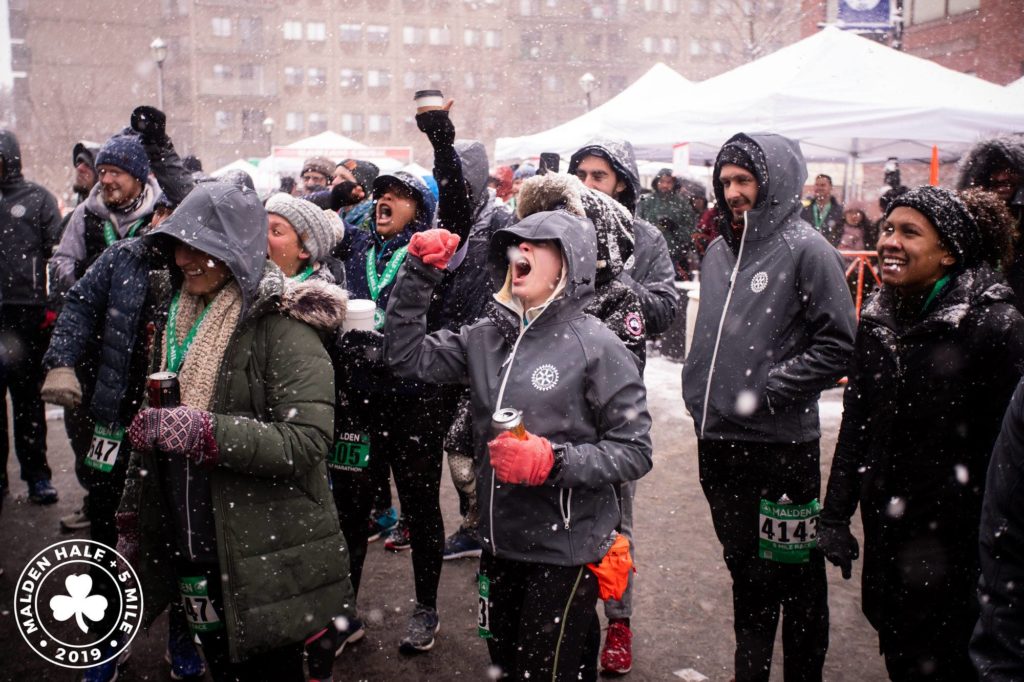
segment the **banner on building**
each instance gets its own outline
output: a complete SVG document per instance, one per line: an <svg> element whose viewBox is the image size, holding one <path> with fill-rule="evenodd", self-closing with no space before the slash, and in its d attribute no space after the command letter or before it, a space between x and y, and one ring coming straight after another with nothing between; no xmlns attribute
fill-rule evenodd
<svg viewBox="0 0 1024 682"><path fill-rule="evenodd" d="M890 0L838 0L838 27L848 30L873 31L888 31L891 25Z"/></svg>

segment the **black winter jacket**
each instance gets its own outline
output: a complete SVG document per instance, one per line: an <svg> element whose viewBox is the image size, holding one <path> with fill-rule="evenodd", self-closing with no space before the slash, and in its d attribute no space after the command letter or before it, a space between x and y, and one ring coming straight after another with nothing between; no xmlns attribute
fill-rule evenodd
<svg viewBox="0 0 1024 682"><path fill-rule="evenodd" d="M25 180L22 175L20 146L13 132L2 130L0 134L0 159L3 165L3 173L0 177L0 295L0 300L7 305L21 305L43 306L46 302L46 265L60 236L61 218L55 198L42 186Z"/></svg>
<svg viewBox="0 0 1024 682"><path fill-rule="evenodd" d="M896 322L894 293L885 287L864 306L848 383L844 397L844 415L830 476L822 523L847 523L859 503L864 524L863 610L874 627L882 631L892 619L900 618L903 605L926 588L947 595L940 613L976 613L975 588L978 576L978 524L989 456L1010 396L1024 369L1024 319L1012 304L1012 293L999 276L984 266L963 272L950 283L924 317L906 325Z"/></svg>

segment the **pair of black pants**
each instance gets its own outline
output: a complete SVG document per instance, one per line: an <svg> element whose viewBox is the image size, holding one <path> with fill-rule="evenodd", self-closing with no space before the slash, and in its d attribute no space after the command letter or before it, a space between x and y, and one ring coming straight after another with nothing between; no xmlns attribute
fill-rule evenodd
<svg viewBox="0 0 1024 682"><path fill-rule="evenodd" d="M242 662L234 663L230 660L227 632L224 627L215 631L198 633L211 675L216 682L246 682L259 681L304 682L305 678L303 667L303 643L299 642L280 647L249 658ZM216 565L179 562L175 567L178 577L206 577L209 603L214 609L221 623L225 623L225 617L220 568Z"/></svg>
<svg viewBox="0 0 1024 682"><path fill-rule="evenodd" d="M0 403L4 409L0 421L0 488L7 488L7 467L9 448L6 402L6 393L10 392L13 409L14 441L15 452L19 461L22 479L30 484L39 480L53 478L47 462L45 410L40 393L43 381L42 360L48 345L48 332L39 328L45 318L44 306L0 305L0 351L5 370L0 378Z"/></svg>
<svg viewBox="0 0 1024 682"><path fill-rule="evenodd" d="M332 488L344 535L349 548L353 589L357 590L366 553L368 533L368 518L374 499L389 466L394 478L404 521L410 533L416 602L436 609L437 593L443 559L444 531L439 498L439 490L442 468L442 443L445 425L438 417L440 408L438 401L416 397L396 396L353 407L348 421L351 427L370 436L370 465L361 472L331 471Z"/></svg>
<svg viewBox="0 0 1024 682"><path fill-rule="evenodd" d="M481 556L480 574L489 581L488 619L491 636L487 641L492 664L499 668L503 676L513 680L597 680L597 660L600 643L600 625L596 610L598 580L587 566L560 566L522 562L499 558L485 551Z"/></svg>
<svg viewBox="0 0 1024 682"><path fill-rule="evenodd" d="M820 496L819 441L788 444L700 440L698 444L700 481L711 510L716 535L723 546L725 561L732 577L736 644L735 663L737 682L768 681L775 635L781 608L783 616L784 678L787 682L820 681L828 643L828 615L827 588L823 555L812 549L809 564L785 564L758 558L759 518L759 501L763 498L775 503L785 494L794 504L805 504Z"/></svg>

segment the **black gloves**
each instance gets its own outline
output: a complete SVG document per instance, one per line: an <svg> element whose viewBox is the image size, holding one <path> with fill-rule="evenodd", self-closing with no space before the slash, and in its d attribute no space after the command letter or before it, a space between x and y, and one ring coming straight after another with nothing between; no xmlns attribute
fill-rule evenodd
<svg viewBox="0 0 1024 682"><path fill-rule="evenodd" d="M848 523L836 522L831 522L820 520L817 535L818 547L832 564L841 568L843 579L850 580L852 573L852 562L859 557L859 545L857 540L851 532Z"/></svg>
<svg viewBox="0 0 1024 682"><path fill-rule="evenodd" d="M383 365L383 335L378 331L352 330L343 333L337 343L343 360L348 360L354 365L365 365L372 366Z"/></svg>
<svg viewBox="0 0 1024 682"><path fill-rule="evenodd" d="M350 181L345 181L331 186L330 209L337 211L347 206L351 206L359 203L365 196L357 196L356 190L361 187L357 183Z"/></svg>
<svg viewBox="0 0 1024 682"><path fill-rule="evenodd" d="M150 144L163 145L168 141L166 130L166 117L165 113L153 107L147 106L139 106L133 110L130 121L132 130L138 134L143 144Z"/></svg>
<svg viewBox="0 0 1024 682"><path fill-rule="evenodd" d="M416 115L416 122L419 129L426 134L433 147L453 146L455 139L455 128L450 118L448 110L430 110Z"/></svg>

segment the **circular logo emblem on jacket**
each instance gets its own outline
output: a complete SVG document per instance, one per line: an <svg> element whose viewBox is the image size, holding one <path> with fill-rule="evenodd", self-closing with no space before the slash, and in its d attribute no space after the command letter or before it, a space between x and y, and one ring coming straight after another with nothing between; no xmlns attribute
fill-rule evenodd
<svg viewBox="0 0 1024 682"><path fill-rule="evenodd" d="M768 282L768 275L765 271L761 271L756 273L751 280L750 287L754 293L760 293L766 289Z"/></svg>
<svg viewBox="0 0 1024 682"><path fill-rule="evenodd" d="M644 325L641 316L635 312L629 312L625 318L625 326L628 332L634 336L639 337L643 335L644 331Z"/></svg>
<svg viewBox="0 0 1024 682"><path fill-rule="evenodd" d="M533 387L540 391L549 391L557 385L559 378L558 370L552 364L545 364L536 368L533 373L531 379Z"/></svg>
<svg viewBox="0 0 1024 682"><path fill-rule="evenodd" d="M119 656L131 643L140 628L143 599L137 575L123 556L104 544L89 540L68 540L51 545L34 556L22 572L14 589L17 626L23 638L38 655L59 666L78 669L93 667Z"/></svg>

